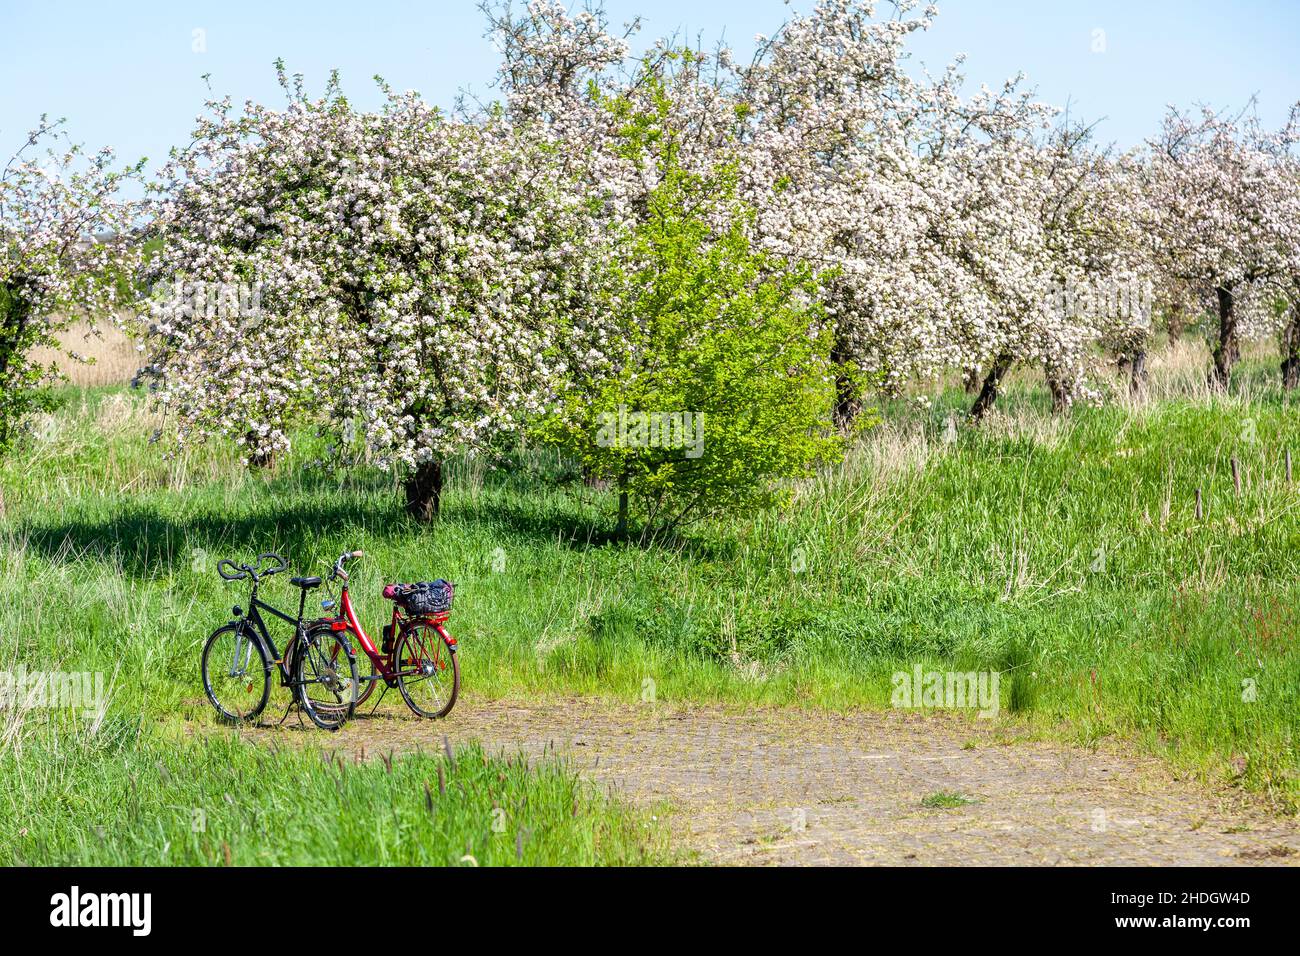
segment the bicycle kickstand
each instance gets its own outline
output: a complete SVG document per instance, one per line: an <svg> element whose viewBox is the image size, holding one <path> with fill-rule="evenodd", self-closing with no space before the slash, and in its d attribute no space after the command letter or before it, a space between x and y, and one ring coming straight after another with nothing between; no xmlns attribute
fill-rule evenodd
<svg viewBox="0 0 1300 956"><path fill-rule="evenodd" d="M372 716L382 702L389 688L389 684L385 683L382 689L379 697L367 716Z"/></svg>
<svg viewBox="0 0 1300 956"><path fill-rule="evenodd" d="M291 711L296 711L300 728L304 727L301 716L301 709L298 705L298 701L291 699L286 708L284 713L276 726L281 727L287 719Z"/></svg>

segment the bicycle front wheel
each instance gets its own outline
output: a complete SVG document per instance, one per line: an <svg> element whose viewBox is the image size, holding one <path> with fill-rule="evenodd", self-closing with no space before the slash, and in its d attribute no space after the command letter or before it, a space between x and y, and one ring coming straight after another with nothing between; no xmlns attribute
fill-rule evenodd
<svg viewBox="0 0 1300 956"><path fill-rule="evenodd" d="M303 637L295 654L292 679L301 708L319 728L335 731L352 716L356 706L358 690L358 671L355 659L343 635L327 625L309 630Z"/></svg>
<svg viewBox="0 0 1300 956"><path fill-rule="evenodd" d="M407 627L400 637L394 661L397 673L397 684L401 694L410 709L420 716L432 719L444 717L451 711L457 699L460 685L460 673L457 653L432 624L421 622Z"/></svg>
<svg viewBox="0 0 1300 956"><path fill-rule="evenodd" d="M255 639L242 624L232 622L215 631L209 638L202 653L201 672L205 693L223 721L231 723L249 723L255 721L267 704L271 687L270 669L262 643Z"/></svg>

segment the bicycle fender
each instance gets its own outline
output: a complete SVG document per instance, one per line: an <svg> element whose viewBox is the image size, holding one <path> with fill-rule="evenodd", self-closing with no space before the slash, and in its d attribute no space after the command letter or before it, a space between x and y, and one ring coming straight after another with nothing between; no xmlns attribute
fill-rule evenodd
<svg viewBox="0 0 1300 956"><path fill-rule="evenodd" d="M259 647L264 665L264 673L270 675L274 667L273 659L275 655L271 651L263 642L260 635L246 618L240 617L230 622L239 634Z"/></svg>
<svg viewBox="0 0 1300 956"><path fill-rule="evenodd" d="M354 662L357 660L357 656L356 651L353 645L353 634L351 630L347 629L335 631L331 626L332 622L328 620L323 620L317 622L307 629L309 633L318 630L329 630L335 633L343 636L343 644L350 660Z"/></svg>

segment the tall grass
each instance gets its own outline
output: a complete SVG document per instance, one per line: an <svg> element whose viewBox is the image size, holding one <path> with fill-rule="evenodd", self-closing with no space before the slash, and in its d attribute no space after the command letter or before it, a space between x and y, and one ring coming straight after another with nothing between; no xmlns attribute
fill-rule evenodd
<svg viewBox="0 0 1300 956"><path fill-rule="evenodd" d="M146 733L134 722L118 719L93 734L39 735L44 744L0 756L6 786L0 793L0 865L584 865L660 864L673 859L651 818L603 795L553 759L531 766L521 758L490 757L477 747L357 762L325 749L272 751L223 733L187 741Z"/></svg>
<svg viewBox="0 0 1300 956"><path fill-rule="evenodd" d="M33 360L44 366L54 365L74 386L93 387L128 384L142 363L133 342L125 333L108 322L102 322L93 327L85 321L77 321L55 336L60 348L39 348L33 354Z"/></svg>

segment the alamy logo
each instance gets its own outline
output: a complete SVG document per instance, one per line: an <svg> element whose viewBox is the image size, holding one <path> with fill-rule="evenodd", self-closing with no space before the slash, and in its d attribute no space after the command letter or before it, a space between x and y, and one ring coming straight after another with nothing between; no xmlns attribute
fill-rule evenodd
<svg viewBox="0 0 1300 956"><path fill-rule="evenodd" d="M597 445L604 448L648 448L685 449L685 458L698 459L704 455L704 414L681 411L671 412L629 412L626 405L620 405L618 411L601 413L598 417Z"/></svg>
<svg viewBox="0 0 1300 956"><path fill-rule="evenodd" d="M893 690L890 702L894 708L917 709L933 708L956 709L978 708L977 717L984 718L995 717L999 709L999 672L925 672L918 663L911 672L897 672L892 676Z"/></svg>
<svg viewBox="0 0 1300 956"><path fill-rule="evenodd" d="M1154 292L1151 282L1111 280L1086 282L1054 281L1048 285L1046 305L1051 315L1063 319L1087 317L1121 320L1143 327L1149 327L1154 303Z"/></svg>
<svg viewBox="0 0 1300 956"><path fill-rule="evenodd" d="M43 708L79 710L84 719L95 720L102 717L105 705L104 675L99 672L29 672L21 663L15 672L0 671L0 709L11 707L18 710Z"/></svg>
<svg viewBox="0 0 1300 956"><path fill-rule="evenodd" d="M81 893L78 886L74 885L69 893L59 893L52 896L50 922L53 927L131 927L134 936L149 936L151 929L151 893Z"/></svg>
<svg viewBox="0 0 1300 956"><path fill-rule="evenodd" d="M173 283L166 305L172 310L185 317L230 320L256 320L262 317L262 283L192 281L188 282L178 280Z"/></svg>

